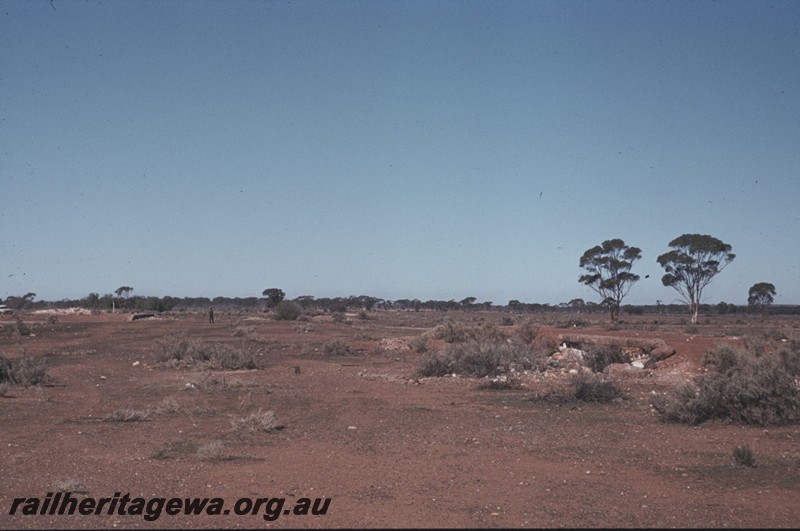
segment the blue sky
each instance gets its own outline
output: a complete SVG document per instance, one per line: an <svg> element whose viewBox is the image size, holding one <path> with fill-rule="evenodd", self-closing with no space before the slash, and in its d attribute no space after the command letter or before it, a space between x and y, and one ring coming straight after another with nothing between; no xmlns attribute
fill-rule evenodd
<svg viewBox="0 0 800 531"><path fill-rule="evenodd" d="M678 302L678 292L662 286L657 256L681 233L710 234L732 245L737 257L705 290L705 302L745 304L750 285L771 281L777 288L776 303L800 304L800 2L707 1L257 1L5 0L0 7L0 298L34 292L38 299L78 298L131 285L134 295L249 297L276 286L290 297L368 295L386 298L535 302L556 304L578 297L597 302L599 296L578 282L580 255L605 240L618 237L644 254L632 271L642 276L624 303Z"/></svg>

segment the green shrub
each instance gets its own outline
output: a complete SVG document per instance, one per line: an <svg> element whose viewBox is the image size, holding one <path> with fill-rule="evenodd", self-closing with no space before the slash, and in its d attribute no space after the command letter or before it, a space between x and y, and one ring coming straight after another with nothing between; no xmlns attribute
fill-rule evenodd
<svg viewBox="0 0 800 531"><path fill-rule="evenodd" d="M783 424L800 420L800 387L798 383L800 371L800 345L793 342L779 352L758 354L744 349L736 349L728 345L721 345L709 352L703 360L707 372L695 378L694 382L681 384L670 395L656 394L651 397L652 405L666 420L690 424L698 424L710 419L721 418L744 424L764 425Z"/></svg>

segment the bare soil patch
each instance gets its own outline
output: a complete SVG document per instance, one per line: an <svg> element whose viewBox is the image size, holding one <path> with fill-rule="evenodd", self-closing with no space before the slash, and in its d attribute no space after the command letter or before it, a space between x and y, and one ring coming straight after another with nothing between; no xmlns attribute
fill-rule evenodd
<svg viewBox="0 0 800 531"><path fill-rule="evenodd" d="M342 324L324 315L304 321L276 321L261 313L219 313L210 325L205 314L179 314L132 320L130 314L63 314L48 320L44 314L21 315L32 333L24 337L14 333L14 318L0 316L0 351L7 358L33 357L45 359L51 382L33 387L9 386L0 400L0 529L116 528L552 527L796 527L800 519L800 426L762 428L717 421L694 426L664 423L650 407L648 396L699 374L703 354L719 342L741 342L744 335L758 333L800 334L796 320L707 319L693 327L677 316L640 316L610 328L602 320L579 327L559 328L558 318L515 315L508 332L529 318L558 338L611 337L633 347L658 340L676 351L653 368L611 374L625 396L608 404L535 400L547 386L558 385L560 374L522 373L518 389L481 389L482 380L458 377L417 378L414 371L424 354L410 347L410 341L426 334L428 351L443 346L429 332L447 319L470 324L502 323L500 313L371 312L366 320L350 314ZM13 498L40 496L66 489L83 496L110 497L119 492L144 497L220 497L230 504L243 497L331 498L325 516L283 516L269 523L260 516L167 516L151 522L130 515L9 516ZM175 333L245 351L255 359L258 369L227 371L159 363L156 342ZM736 446L752 447L756 467L742 466L732 458ZM347 349L329 347L335 341Z"/></svg>

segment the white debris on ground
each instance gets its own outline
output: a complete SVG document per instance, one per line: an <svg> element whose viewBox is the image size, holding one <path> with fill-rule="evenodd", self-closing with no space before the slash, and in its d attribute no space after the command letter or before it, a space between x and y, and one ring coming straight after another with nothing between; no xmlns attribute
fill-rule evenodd
<svg viewBox="0 0 800 531"><path fill-rule="evenodd" d="M91 311L83 308L73 307L74 308L58 309L45 309L35 310L30 313L40 315L90 315L93 313Z"/></svg>
<svg viewBox="0 0 800 531"><path fill-rule="evenodd" d="M380 348L384 350L404 350L409 348L409 338L405 337L397 337L395 338L385 338L380 341Z"/></svg>

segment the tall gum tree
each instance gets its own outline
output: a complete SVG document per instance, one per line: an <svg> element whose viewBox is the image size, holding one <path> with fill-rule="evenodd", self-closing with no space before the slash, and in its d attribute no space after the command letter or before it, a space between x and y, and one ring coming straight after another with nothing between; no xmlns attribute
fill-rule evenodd
<svg viewBox="0 0 800 531"><path fill-rule="evenodd" d="M689 306L692 315L691 322L696 324L703 291L713 278L727 266L736 257L731 251L733 247L710 235L692 234L683 234L669 243L672 250L659 256L656 261L664 268L666 273L662 278L663 285L675 289Z"/></svg>
<svg viewBox="0 0 800 531"><path fill-rule="evenodd" d="M622 239L611 239L587 250L580 259L580 267L586 270L587 274L581 275L578 281L588 286L600 295L609 308L610 317L613 323L618 320L621 302L633 285L641 278L630 271L634 263L641 258L641 252L639 248L627 246Z"/></svg>

